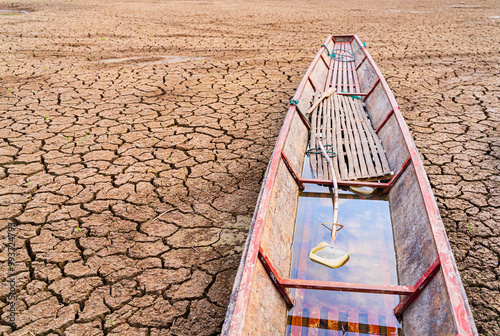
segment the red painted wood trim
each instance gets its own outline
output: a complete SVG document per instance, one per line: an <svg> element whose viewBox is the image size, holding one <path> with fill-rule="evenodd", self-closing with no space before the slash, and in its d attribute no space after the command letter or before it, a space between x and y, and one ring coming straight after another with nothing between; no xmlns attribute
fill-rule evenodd
<svg viewBox="0 0 500 336"><path fill-rule="evenodd" d="M315 92L316 90L316 85L315 85L310 77L308 77L308 80L309 82L312 86L314 90Z"/></svg>
<svg viewBox="0 0 500 336"><path fill-rule="evenodd" d="M308 120L307 119L297 106L294 105L293 107L295 107L295 110L298 114L300 118L308 130L312 129L311 128L311 126Z"/></svg>
<svg viewBox="0 0 500 336"><path fill-rule="evenodd" d="M367 94L365 96L363 100L364 102L368 97L372 92L373 92L376 87L380 82L380 77L379 77L374 84Z"/></svg>
<svg viewBox="0 0 500 336"><path fill-rule="evenodd" d="M250 229L251 235L248 245L244 262L245 266L240 279L236 293L234 293L229 305L235 307L228 313L231 317L231 321L226 335L241 335L243 331L252 285L258 253L263 232L265 219L267 214L271 195L276 177L281 155L288 132L297 106L291 105L285 118L263 182L263 186L261 192ZM321 56L322 50L321 48L315 57L298 87L293 99L298 100L304 89L309 77ZM333 37L329 36L325 44Z"/></svg>
<svg viewBox="0 0 500 336"><path fill-rule="evenodd" d="M331 40L332 40L334 44L337 43L334 37L335 36L331 36Z"/></svg>
<svg viewBox="0 0 500 336"><path fill-rule="evenodd" d="M289 308L294 307L294 300L286 289L286 288L282 286L281 281L282 280L279 276L276 270L263 250L261 246L259 248L259 252L258 256L260 261L270 277L271 280Z"/></svg>
<svg viewBox="0 0 500 336"><path fill-rule="evenodd" d="M280 284L286 288L298 288L320 290L340 291L347 292L373 293L378 294L408 295L413 294L413 288L410 286L384 285L378 285L362 284L342 282L319 281L311 280L289 279L281 279Z"/></svg>
<svg viewBox="0 0 500 336"><path fill-rule="evenodd" d="M444 280L457 333L463 335L475 335L472 330L473 317L471 315L470 310L461 293L463 288L459 279L459 274L454 262L453 254L448 241L442 220L423 166L403 116L393 94L379 69L373 60L366 47L364 51L367 58L380 80L392 107L401 132L405 140L406 145L414 167L418 185L421 192L434 240L441 264L441 268ZM359 37L355 36L356 41L361 45Z"/></svg>
<svg viewBox="0 0 500 336"><path fill-rule="evenodd" d="M337 181L338 186L355 186L360 187L364 186L378 188L386 188L390 186L390 184L388 183L374 182L352 181ZM329 185L333 185L333 184L332 180L310 179L308 179L300 178L300 181L305 184L310 184Z"/></svg>
<svg viewBox="0 0 500 336"><path fill-rule="evenodd" d="M325 59L323 55L324 54L321 54L321 58L326 66L327 66L327 67L330 71L330 67L328 63Z"/></svg>
<svg viewBox="0 0 500 336"><path fill-rule="evenodd" d="M348 37L353 38L351 37L356 37L356 35L350 34L337 34L332 36L334 37L332 38L339 37ZM342 42L340 43L344 43L346 42Z"/></svg>
<svg viewBox="0 0 500 336"><path fill-rule="evenodd" d="M354 39L354 34L349 41L346 43L351 43Z"/></svg>
<svg viewBox="0 0 500 336"><path fill-rule="evenodd" d="M302 189L305 189L305 187L299 177L294 170L290 162L283 151L281 151L281 156L285 165L295 181L296 181L297 185Z"/></svg>
<svg viewBox="0 0 500 336"><path fill-rule="evenodd" d="M358 70L358 69L363 63L367 58L366 54L365 56L361 61L356 67L356 70Z"/></svg>
<svg viewBox="0 0 500 336"><path fill-rule="evenodd" d="M438 257L434 262L417 282L413 287L413 293L409 296L405 297L394 309L394 315L398 316L402 315L407 308L415 301L423 290L437 273L440 267L440 262Z"/></svg>
<svg viewBox="0 0 500 336"><path fill-rule="evenodd" d="M411 162L411 156L409 156L402 165L397 172L391 179L388 184L390 185L381 192L383 193L387 193L392 187L404 172Z"/></svg>
<svg viewBox="0 0 500 336"><path fill-rule="evenodd" d="M351 93L339 92L341 93L337 93L335 94L342 95L346 95L350 96L348 95L363 96L367 96L370 94L368 93L354 93L356 92Z"/></svg>
<svg viewBox="0 0 500 336"><path fill-rule="evenodd" d="M394 113L394 109L391 109L391 110L386 116L384 119L379 125L376 129L375 132L378 133L382 127L383 127L393 114Z"/></svg>

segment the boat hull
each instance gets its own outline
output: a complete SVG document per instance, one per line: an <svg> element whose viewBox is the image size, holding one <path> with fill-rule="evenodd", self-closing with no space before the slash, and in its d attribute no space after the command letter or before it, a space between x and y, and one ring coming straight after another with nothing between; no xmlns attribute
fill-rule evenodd
<svg viewBox="0 0 500 336"><path fill-rule="evenodd" d="M428 284L401 315L404 335L476 335L477 333L467 300L441 218L419 155L394 97L382 75L367 50L356 35L337 35L328 37L311 64L299 86L286 116L265 176L236 279L222 332L223 335L285 335L287 322L287 304L278 288L287 281L276 281L275 277L289 278L294 229L300 188L305 183L328 183L328 181L312 181L301 178L308 138L309 126L303 114L308 110L316 92L325 90L332 85L338 84L330 53L338 44L347 43L354 52L355 73L359 81L356 92L360 93L373 126L377 130L391 168L396 176L387 183L360 183L375 186L386 191L389 199L400 286L413 286L421 280L432 265L436 262L438 266ZM270 272L262 258L263 250L275 273ZM360 185L355 181L339 181L339 185Z"/></svg>

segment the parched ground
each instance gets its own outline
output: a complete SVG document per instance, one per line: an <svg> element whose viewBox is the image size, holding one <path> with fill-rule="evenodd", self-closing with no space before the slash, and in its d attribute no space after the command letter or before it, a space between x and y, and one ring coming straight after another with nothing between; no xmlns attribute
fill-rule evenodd
<svg viewBox="0 0 500 336"><path fill-rule="evenodd" d="M393 89L426 165L481 335L500 335L500 191L499 82L500 2L487 0L460 1L341 1L168 1L38 1L17 0L0 2L0 8L24 10L30 13L0 12L0 295L0 335L217 335L220 329L248 227L264 173L290 99L320 45L330 33L356 33L364 41ZM9 226L16 238L16 263L9 272L8 258ZM9 327L9 302L16 299L16 330ZM16 298L10 297L10 280L15 275Z"/></svg>

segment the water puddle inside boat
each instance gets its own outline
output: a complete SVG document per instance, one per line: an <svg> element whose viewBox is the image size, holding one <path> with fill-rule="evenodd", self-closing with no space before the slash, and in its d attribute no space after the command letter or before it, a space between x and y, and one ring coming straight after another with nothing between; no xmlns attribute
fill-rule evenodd
<svg viewBox="0 0 500 336"><path fill-rule="evenodd" d="M292 252L291 279L300 279L386 285L398 285L397 271L389 204L386 196L378 194L366 198L345 190L339 190L339 223L345 226L337 234L334 245L350 253L350 258L343 266L333 269L312 261L309 257L309 251L321 242L330 243L330 232L321 223L331 223L333 218L333 194L328 187L309 184L299 196L299 201ZM393 313L393 309L399 302L399 296L393 295L298 289L290 290L296 304L288 313L287 335L302 336L316 335L320 336L341 335L402 335L401 326ZM303 178L312 178L309 163L306 157Z"/></svg>

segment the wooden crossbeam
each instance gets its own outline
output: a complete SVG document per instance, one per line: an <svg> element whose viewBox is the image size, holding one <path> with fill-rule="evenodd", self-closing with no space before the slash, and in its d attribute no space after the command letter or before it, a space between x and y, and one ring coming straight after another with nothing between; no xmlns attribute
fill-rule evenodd
<svg viewBox="0 0 500 336"><path fill-rule="evenodd" d="M414 286L387 285L369 284L362 284L342 282L323 281L281 278L269 259L261 245L259 249L258 257L271 280L289 308L294 306L294 301L287 289L288 288L350 292L394 295L407 295L394 309L395 316L399 316L417 299L420 294L440 269L440 262L439 257L435 260Z"/></svg>
<svg viewBox="0 0 500 336"><path fill-rule="evenodd" d="M413 290L411 286L380 285L360 284L344 282L317 281L313 280L286 279L281 279L280 283L285 288L300 288L318 290L340 291L345 292L353 292L366 293L381 294L404 295L408 295L413 294Z"/></svg>

